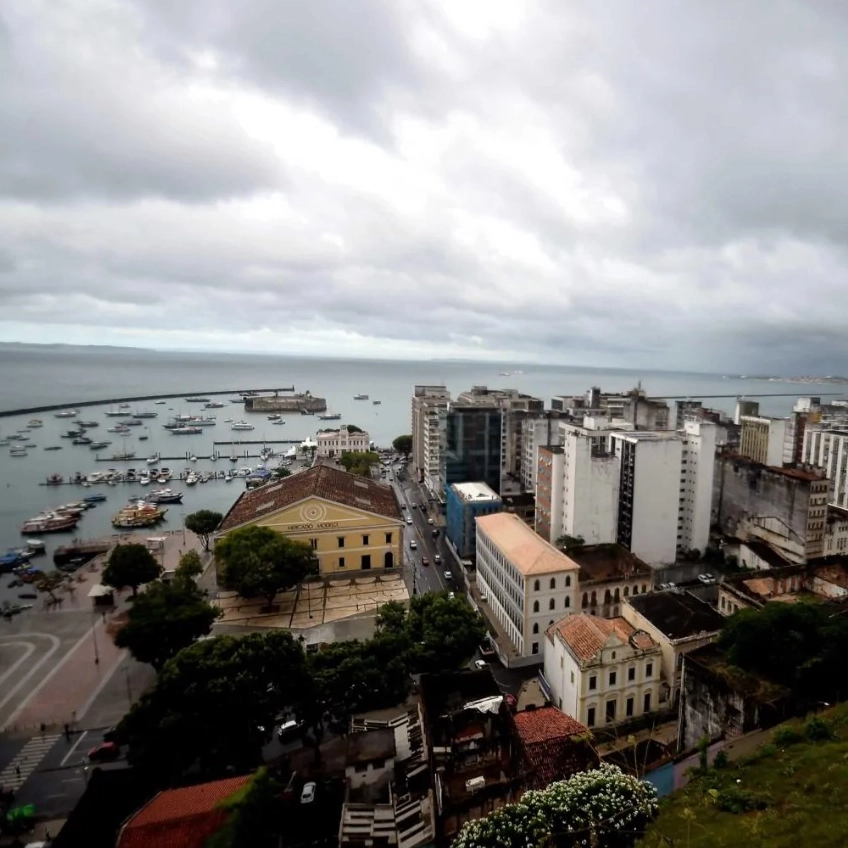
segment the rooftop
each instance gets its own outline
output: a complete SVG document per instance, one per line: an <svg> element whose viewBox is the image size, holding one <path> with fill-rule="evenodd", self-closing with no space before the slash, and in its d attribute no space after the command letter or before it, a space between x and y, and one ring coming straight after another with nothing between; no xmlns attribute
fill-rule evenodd
<svg viewBox="0 0 848 848"><path fill-rule="evenodd" d="M503 695L491 671L487 669L479 671L446 672L437 674L425 674L420 676L420 688L421 698L428 721L432 723L438 717L462 711L469 704Z"/></svg>
<svg viewBox="0 0 848 848"><path fill-rule="evenodd" d="M651 637L643 631L638 631L622 617L606 619L582 613L567 616L548 628L548 634L557 633L576 658L583 662L590 662L614 635L623 641L631 644L638 650L647 650L658 647Z"/></svg>
<svg viewBox="0 0 848 848"><path fill-rule="evenodd" d="M395 734L393 728L381 728L352 733L348 738L346 764L351 765L363 764L379 760L384 760L396 757L396 747Z"/></svg>
<svg viewBox="0 0 848 848"><path fill-rule="evenodd" d="M310 497L316 497L380 515L401 522L401 512L393 487L322 464L265 486L243 492L227 513L217 531L226 531L271 514Z"/></svg>
<svg viewBox="0 0 848 848"><path fill-rule="evenodd" d="M452 484L451 487L463 500L479 502L484 500L491 501L500 501L500 496L495 492L484 482L466 482Z"/></svg>
<svg viewBox="0 0 848 848"><path fill-rule="evenodd" d="M228 814L222 807L223 802L240 791L248 784L252 776L243 776L164 791L157 795L129 819L121 831L116 848L203 848L207 841L223 824Z"/></svg>
<svg viewBox="0 0 848 848"><path fill-rule="evenodd" d="M526 576L578 570L578 563L558 550L531 529L520 517L513 513L497 513L490 515L478 517L476 521L479 541L481 533L488 538L515 567L522 574Z"/></svg>
<svg viewBox="0 0 848 848"><path fill-rule="evenodd" d="M513 718L521 741L526 745L545 743L561 738L569 738L587 733L588 729L574 718L551 706L547 706L530 710L524 710L515 714Z"/></svg>
<svg viewBox="0 0 848 848"><path fill-rule="evenodd" d="M736 464L745 465L752 469L756 468L795 479L808 482L818 482L826 479L822 472L806 468L786 468L764 465L740 454L730 451L723 452L723 458Z"/></svg>
<svg viewBox="0 0 848 848"><path fill-rule="evenodd" d="M757 540L749 540L742 543L756 556L764 562L768 564L770 568L780 568L793 564L765 542Z"/></svg>
<svg viewBox="0 0 848 848"><path fill-rule="evenodd" d="M724 619L713 607L690 592L674 590L629 596L626 602L671 641L707 633L714 633L722 629Z"/></svg>
<svg viewBox="0 0 848 848"><path fill-rule="evenodd" d="M652 568L621 545L612 544L587 545L570 549L569 556L580 568L579 581L606 581L651 574Z"/></svg>

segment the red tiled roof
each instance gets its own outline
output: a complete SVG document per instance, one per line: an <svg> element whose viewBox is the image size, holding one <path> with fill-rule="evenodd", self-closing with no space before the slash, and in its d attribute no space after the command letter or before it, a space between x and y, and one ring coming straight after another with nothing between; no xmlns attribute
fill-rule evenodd
<svg viewBox="0 0 848 848"><path fill-rule="evenodd" d="M310 497L316 497L402 521L401 512L393 487L325 465L317 465L310 469L264 486L244 492L229 511L218 528L219 532L229 530L275 512Z"/></svg>
<svg viewBox="0 0 848 848"><path fill-rule="evenodd" d="M621 617L606 619L586 614L569 615L550 627L549 632L557 632L579 661L587 662L592 660L614 633L626 643L634 636L636 647L641 650L647 650L657 645L645 631L636 631L630 623Z"/></svg>
<svg viewBox="0 0 848 848"><path fill-rule="evenodd" d="M220 828L228 816L228 812L220 807L221 803L244 787L252 776L243 776L186 787L163 791L156 796L129 819L123 828L118 839L117 848L203 848L205 841Z"/></svg>
<svg viewBox="0 0 848 848"><path fill-rule="evenodd" d="M544 788L554 781L564 779L580 771L597 766L598 756L587 740L574 738L588 733L588 729L578 721L554 707L550 706L517 713L513 718L526 760L530 769L529 786L533 788Z"/></svg>

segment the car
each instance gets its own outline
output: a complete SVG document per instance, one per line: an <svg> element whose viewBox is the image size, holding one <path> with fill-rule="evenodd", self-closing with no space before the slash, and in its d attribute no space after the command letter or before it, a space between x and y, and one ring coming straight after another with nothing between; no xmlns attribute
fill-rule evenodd
<svg viewBox="0 0 848 848"><path fill-rule="evenodd" d="M440 554L436 553L434 556L434 562L438 564L442 562L442 559Z"/></svg>
<svg viewBox="0 0 848 848"><path fill-rule="evenodd" d="M415 550L417 549L417 544L416 540L412 539L411 541L410 539L409 545L410 549Z"/></svg>
<svg viewBox="0 0 848 848"><path fill-rule="evenodd" d="M706 585L710 585L715 583L716 581L715 577L709 573L698 574L698 580Z"/></svg>
<svg viewBox="0 0 848 848"><path fill-rule="evenodd" d="M411 517L409 516L407 516L406 520L406 524L408 525L412 525L413 521Z"/></svg>
<svg viewBox="0 0 848 848"><path fill-rule="evenodd" d="M487 668L487 664L483 659L479 659L474 661L474 666L476 670L482 670Z"/></svg>
<svg viewBox="0 0 848 848"><path fill-rule="evenodd" d="M425 566L429 566L429 558L425 556L422 559L422 565Z"/></svg>
<svg viewBox="0 0 848 848"><path fill-rule="evenodd" d="M311 781L304 784L300 798L300 804L308 804L314 801L316 794L317 784Z"/></svg>
<svg viewBox="0 0 848 848"><path fill-rule="evenodd" d="M440 532L438 528L434 528L432 531L432 536L433 538L437 538L440 534Z"/></svg>
<svg viewBox="0 0 848 848"><path fill-rule="evenodd" d="M448 592L448 597L449 599L453 599L455 596L455 592L451 591Z"/></svg>
<svg viewBox="0 0 848 848"><path fill-rule="evenodd" d="M450 570L446 570L445 569L444 574L445 579L449 581L452 580L452 573Z"/></svg>
<svg viewBox="0 0 848 848"><path fill-rule="evenodd" d="M435 523L433 518L428 518L428 524L430 525L434 525L434 523Z"/></svg>
<svg viewBox="0 0 848 848"><path fill-rule="evenodd" d="M298 736L303 731L303 724L295 719L292 719L281 724L277 730L277 736L280 741L283 742L289 741Z"/></svg>
<svg viewBox="0 0 848 848"><path fill-rule="evenodd" d="M407 507L405 503L401 503L401 505L400 505L402 510L405 510Z"/></svg>
<svg viewBox="0 0 848 848"><path fill-rule="evenodd" d="M412 503L411 506L411 508L415 509L417 508L417 504L416 503Z"/></svg>
<svg viewBox="0 0 848 848"><path fill-rule="evenodd" d="M120 754L120 748L118 744L112 741L108 741L100 744L89 750L88 755L88 759L93 762L104 762L113 761L119 758Z"/></svg>

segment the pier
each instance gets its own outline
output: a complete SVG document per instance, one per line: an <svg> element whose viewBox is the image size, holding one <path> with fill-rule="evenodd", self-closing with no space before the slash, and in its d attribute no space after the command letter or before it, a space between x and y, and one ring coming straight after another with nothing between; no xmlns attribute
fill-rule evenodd
<svg viewBox="0 0 848 848"><path fill-rule="evenodd" d="M108 405L115 405L146 402L158 400L181 399L192 397L235 395L243 396L247 394L270 396L278 397L280 393L293 393L295 389L291 386L278 388L220 390L212 391L190 391L139 396L131 396L93 400L68 402L7 410L0 410L0 417L8 417L69 409ZM127 417L132 417L130 412Z"/></svg>

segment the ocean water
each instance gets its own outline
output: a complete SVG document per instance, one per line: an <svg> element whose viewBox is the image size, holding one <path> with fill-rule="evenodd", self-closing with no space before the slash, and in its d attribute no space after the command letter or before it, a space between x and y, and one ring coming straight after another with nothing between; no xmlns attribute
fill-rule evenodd
<svg viewBox="0 0 848 848"><path fill-rule="evenodd" d="M226 408L210 411L219 421L199 436L173 436L161 427L172 414L200 412L201 405L174 399L161 406L151 402L134 404L133 411L150 410L160 414L125 438L104 431L118 420L103 415L111 406L83 407L78 418L101 422L89 435L96 440L111 440L113 446L97 453L59 437L73 426L73 419L58 419L52 412L0 418L0 436L24 429L29 418L39 417L45 425L33 431L27 457L11 458L8 448L0 448L0 551L21 544L20 524L37 512L96 492L108 495L108 501L87 512L74 534L44 536L50 548L73 537L94 538L114 533L110 517L132 497L144 492L139 484L91 487L42 485L50 473L68 476L111 467L146 469L145 457L157 451L164 457L159 464L181 472L189 463L199 471L232 467L229 461L187 463L187 455L210 455L213 440L247 439L300 441L315 434L317 429L343 423L355 424L368 431L379 446L388 446L395 436L410 431L410 400L414 384L446 384L454 394L477 385L516 389L548 400L552 395L581 393L594 384L606 391L626 391L640 382L650 396L720 397L705 399L706 405L732 412L737 394L788 393L793 396L760 399L764 414L787 414L797 395L824 394L825 386L724 378L720 375L446 361L410 362L317 359L250 355L182 353L106 348L0 347L0 411L57 403L72 406L75 402L171 393L189 396L203 393L290 386L326 398L329 411L343 415L339 422L325 422L311 416L287 415L285 426L272 426L264 414L246 414L240 405L227 403ZM162 529L178 528L186 514L203 507L225 512L243 489L243 481L216 481L187 488L176 480L169 485L184 492L183 506L171 505ZM256 426L254 431L232 433L224 418L247 418ZM138 460L127 462L96 461L96 456L135 450ZM369 401L353 400L356 393L368 393ZM62 445L61 451L44 451L47 445ZM229 456L230 447L218 447L219 452ZM289 444L272 445L283 453ZM237 464L258 465L254 458ZM136 438L144 432L150 437L144 442ZM501 377L500 371L522 371Z"/></svg>

